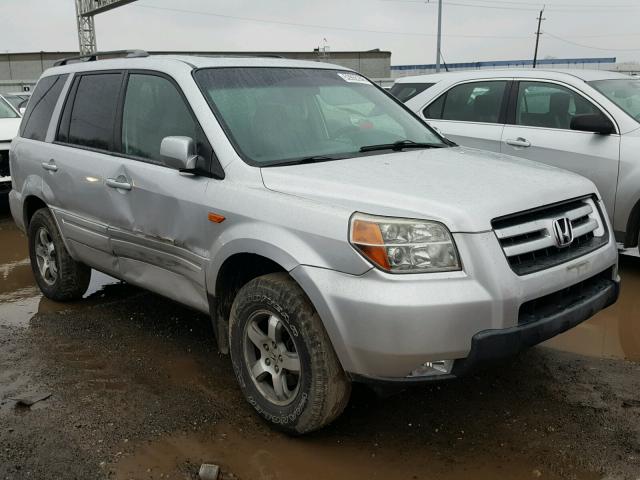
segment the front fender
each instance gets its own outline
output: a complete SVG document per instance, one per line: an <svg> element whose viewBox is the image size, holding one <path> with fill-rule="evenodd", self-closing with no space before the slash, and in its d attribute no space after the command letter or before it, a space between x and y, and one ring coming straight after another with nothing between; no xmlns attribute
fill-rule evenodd
<svg viewBox="0 0 640 480"><path fill-rule="evenodd" d="M338 240L315 233L297 231L269 223L256 221L238 223L225 230L215 241L211 250L212 254L206 274L207 289L210 293L215 292L218 272L226 260L236 254L248 253L262 256L278 264L288 272L300 265L307 265L336 270L358 275L372 269L370 265L353 250L346 240Z"/></svg>

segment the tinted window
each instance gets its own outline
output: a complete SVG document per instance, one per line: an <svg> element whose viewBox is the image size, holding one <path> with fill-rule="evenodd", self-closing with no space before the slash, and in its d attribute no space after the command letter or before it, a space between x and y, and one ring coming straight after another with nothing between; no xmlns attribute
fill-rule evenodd
<svg viewBox="0 0 640 480"><path fill-rule="evenodd" d="M390 88L389 92L402 102L405 102L434 85L433 83L396 83Z"/></svg>
<svg viewBox="0 0 640 480"><path fill-rule="evenodd" d="M574 116L584 114L600 114L600 110L582 96L571 90L556 84L537 82L521 82L519 86L518 97L516 109L516 124L520 125L562 129L570 129L571 121Z"/></svg>
<svg viewBox="0 0 640 480"><path fill-rule="evenodd" d="M428 119L442 119L442 110L446 94L441 96L435 101L428 106L423 110L423 115Z"/></svg>
<svg viewBox="0 0 640 480"><path fill-rule="evenodd" d="M109 73L107 74L93 74L80 77L75 96L70 106L68 100L64 115L70 107L70 113L68 119L68 134L61 133L58 139L72 144L105 150L113 149L113 139L114 123L122 77L120 73Z"/></svg>
<svg viewBox="0 0 640 480"><path fill-rule="evenodd" d="M484 82L475 82L462 84L454 87L428 107L423 113L428 118L440 118L444 120L451 120L472 122L495 123L499 121L500 113L507 83L506 81L488 81Z"/></svg>
<svg viewBox="0 0 640 480"><path fill-rule="evenodd" d="M52 114L65 83L67 79L68 75L62 75L58 76L51 76L42 78L37 85L25 112L21 127L20 136L34 140L44 141L50 122Z"/></svg>
<svg viewBox="0 0 640 480"><path fill-rule="evenodd" d="M126 92L122 123L122 151L127 154L149 159L160 160L160 146L163 138L169 136L188 136L201 144L199 150L202 155L202 137L200 129L176 87L168 80L159 76L139 74L132 74L129 78Z"/></svg>

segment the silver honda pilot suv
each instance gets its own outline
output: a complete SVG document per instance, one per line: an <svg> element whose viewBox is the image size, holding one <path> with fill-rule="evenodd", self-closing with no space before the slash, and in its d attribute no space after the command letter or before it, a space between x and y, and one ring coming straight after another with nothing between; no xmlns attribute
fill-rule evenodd
<svg viewBox="0 0 640 480"><path fill-rule="evenodd" d="M230 355L240 388L257 413L273 426L295 435L315 430L334 420L346 407L352 381L400 385L451 378L505 358L577 325L614 302L618 295L617 251L600 196L591 182L572 173L498 154L458 147L438 134L388 94L354 71L329 64L269 58L151 56L137 50L118 58L99 60L100 55L66 60L45 72L38 83L10 153L12 180L10 207L16 223L27 233L33 274L46 297L63 302L83 297L93 268L210 314L219 350Z"/></svg>

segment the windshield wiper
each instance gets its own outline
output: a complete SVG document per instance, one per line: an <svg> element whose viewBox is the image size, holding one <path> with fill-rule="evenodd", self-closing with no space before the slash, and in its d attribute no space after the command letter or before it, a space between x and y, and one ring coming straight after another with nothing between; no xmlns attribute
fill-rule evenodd
<svg viewBox="0 0 640 480"><path fill-rule="evenodd" d="M270 164L264 165L266 167L272 167L293 165L308 164L341 159L342 157L337 156L321 155L315 155L313 156L305 157L292 160L288 161L278 162Z"/></svg>
<svg viewBox="0 0 640 480"><path fill-rule="evenodd" d="M369 145L361 147L359 151L362 152L367 152L381 150L387 150L400 151L404 149L411 148L444 148L449 145L442 143L425 143L417 142L410 140L402 140L389 144Z"/></svg>

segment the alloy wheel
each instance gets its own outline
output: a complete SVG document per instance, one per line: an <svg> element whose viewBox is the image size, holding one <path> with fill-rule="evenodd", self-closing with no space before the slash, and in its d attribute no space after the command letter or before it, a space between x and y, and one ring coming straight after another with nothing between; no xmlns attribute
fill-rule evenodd
<svg viewBox="0 0 640 480"><path fill-rule="evenodd" d="M272 403L283 406L289 404L295 399L300 387L301 373L301 366L298 353L290 331L281 319L276 315L268 311L260 311L253 314L246 324L243 337L245 365L255 385L263 396Z"/></svg>
<svg viewBox="0 0 640 480"><path fill-rule="evenodd" d="M56 281L58 277L58 269L55 245L51 236L47 229L42 226L38 231L35 240L35 254L38 268L41 278L49 285L53 285Z"/></svg>

